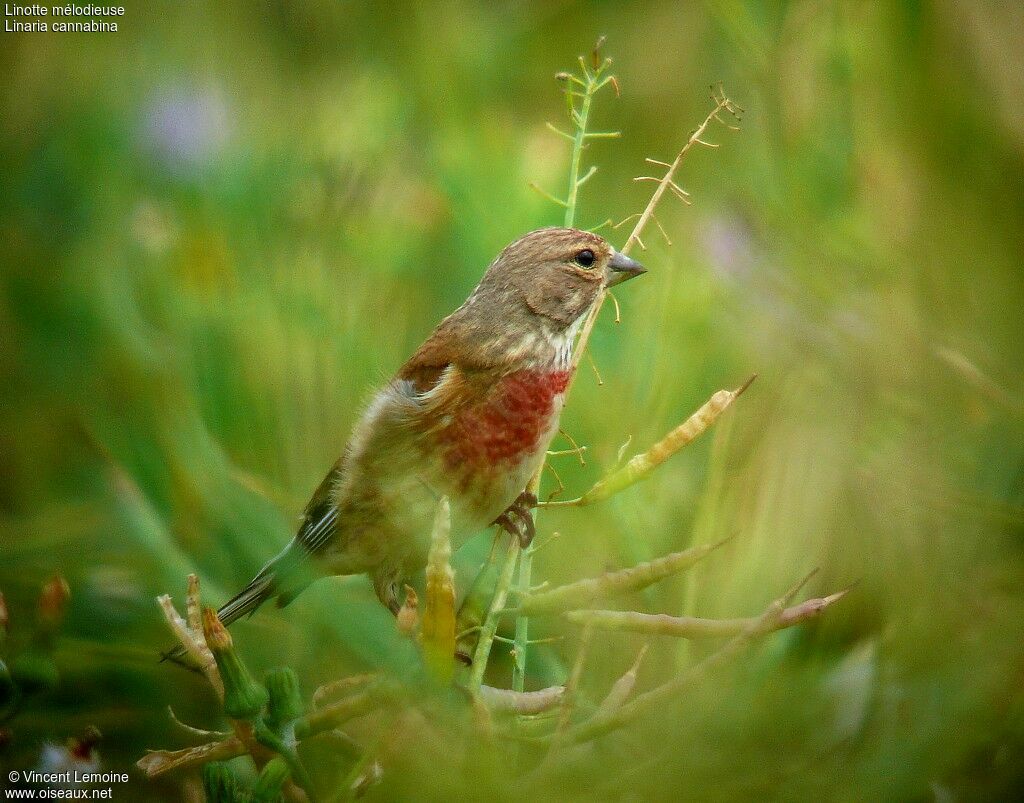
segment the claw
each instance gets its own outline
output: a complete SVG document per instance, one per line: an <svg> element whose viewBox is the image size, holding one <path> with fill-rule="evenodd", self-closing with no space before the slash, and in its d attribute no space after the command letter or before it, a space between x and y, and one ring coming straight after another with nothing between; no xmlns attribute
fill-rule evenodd
<svg viewBox="0 0 1024 803"><path fill-rule="evenodd" d="M533 540L536 534L534 522L530 512L532 508L537 506L538 500L535 494L525 491L492 523L501 527L512 536L517 538L522 549L528 547Z"/></svg>
<svg viewBox="0 0 1024 803"><path fill-rule="evenodd" d="M522 527L517 534L521 548L526 549L532 542L536 534L535 525L531 515L527 512L521 518Z"/></svg>

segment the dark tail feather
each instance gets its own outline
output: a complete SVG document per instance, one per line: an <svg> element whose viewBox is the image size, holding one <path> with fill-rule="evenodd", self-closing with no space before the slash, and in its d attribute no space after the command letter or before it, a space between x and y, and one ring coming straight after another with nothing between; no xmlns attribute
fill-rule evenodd
<svg viewBox="0 0 1024 803"><path fill-rule="evenodd" d="M272 564L262 571L240 592L218 610L218 617L224 625L228 626L241 617L252 612L276 592L276 574L272 569Z"/></svg>

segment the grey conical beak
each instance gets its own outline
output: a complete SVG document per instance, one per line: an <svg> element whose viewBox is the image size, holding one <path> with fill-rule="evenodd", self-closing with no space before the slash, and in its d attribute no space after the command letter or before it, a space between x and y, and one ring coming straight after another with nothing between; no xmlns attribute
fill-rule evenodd
<svg viewBox="0 0 1024 803"><path fill-rule="evenodd" d="M608 262L605 274L605 286L610 287L621 283L646 272L646 268L636 261L616 251Z"/></svg>

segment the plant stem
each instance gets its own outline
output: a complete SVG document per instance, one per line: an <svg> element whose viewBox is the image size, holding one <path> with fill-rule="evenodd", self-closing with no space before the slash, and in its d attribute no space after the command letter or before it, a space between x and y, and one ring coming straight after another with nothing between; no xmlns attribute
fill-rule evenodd
<svg viewBox="0 0 1024 803"><path fill-rule="evenodd" d="M526 661L529 642L529 616L521 615L516 618L512 687L515 692L523 692L525 688ZM532 582L532 561L535 548L533 544L520 551L518 572L516 580L516 589L521 600L529 593ZM531 479L527 487L527 491L537 494L543 469L543 464ZM531 516L536 520L535 512L531 510Z"/></svg>
<svg viewBox="0 0 1024 803"><path fill-rule="evenodd" d="M599 78L602 67L595 74L585 73L586 84L579 112L572 117L575 125L570 161L564 223L566 227L573 227L576 214L582 157L593 95L602 85ZM529 617L521 614L516 620L515 631L512 688L518 692L524 692L529 642ZM535 548L531 545L519 553L516 587L521 600L529 593L532 582L532 561ZM531 479L526 491L538 494L543 464ZM530 514L536 520L535 511Z"/></svg>
<svg viewBox="0 0 1024 803"><path fill-rule="evenodd" d="M569 183L564 220L564 225L571 228L574 223L577 203L578 191L580 184L579 177L587 125L589 116L592 98L597 86L595 79L588 76L587 84L584 93L574 135L570 161Z"/></svg>
<svg viewBox="0 0 1024 803"><path fill-rule="evenodd" d="M520 549L516 539L512 538L498 578L490 608L482 625L473 660L468 686L469 690L474 694L479 691L487 665L491 648L501 616L500 611L504 608Z"/></svg>
<svg viewBox="0 0 1024 803"><path fill-rule="evenodd" d="M707 116L701 124L690 136L658 184L652 196L623 247L621 253L628 254L632 247L640 242L640 236L652 217L656 208L665 192L672 183L674 175L687 153L700 139L710 124L722 110L728 108L729 100L724 98L717 100L714 108Z"/></svg>

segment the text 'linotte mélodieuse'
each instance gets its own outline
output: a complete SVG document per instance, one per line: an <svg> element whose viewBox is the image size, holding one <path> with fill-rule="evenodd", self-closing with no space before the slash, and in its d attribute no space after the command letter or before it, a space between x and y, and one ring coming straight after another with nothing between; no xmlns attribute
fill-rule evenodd
<svg viewBox="0 0 1024 803"><path fill-rule="evenodd" d="M76 5L72 4L50 7L38 4L23 5L4 4L4 32L118 32L118 22L107 19L113 17L123 17L125 12L123 6ZM41 20L23 21L15 18L54 18L51 20Z"/></svg>

